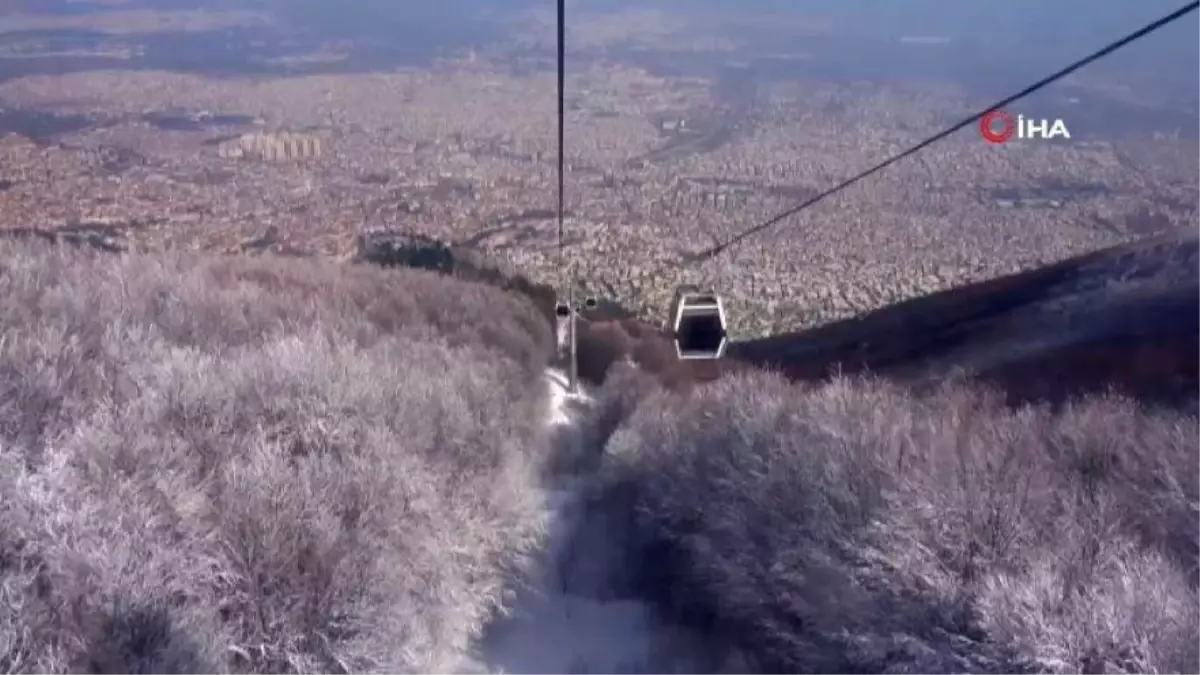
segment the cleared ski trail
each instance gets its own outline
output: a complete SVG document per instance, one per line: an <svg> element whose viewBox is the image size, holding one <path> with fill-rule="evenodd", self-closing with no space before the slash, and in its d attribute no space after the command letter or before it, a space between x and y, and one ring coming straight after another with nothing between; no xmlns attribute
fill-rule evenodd
<svg viewBox="0 0 1200 675"><path fill-rule="evenodd" d="M583 540L594 546L604 532L579 532L583 517L581 495L591 477L585 473L568 471L545 491L544 498L551 513L548 544L539 561L539 568L528 587L520 591L512 614L494 621L477 646L478 668L489 673L578 673L697 672L705 670L688 656L698 644L684 632L658 623L649 606L637 598L615 598L603 588L607 572L602 561L619 556L602 556L584 561L589 552L569 550ZM580 422L592 400L586 394L570 395L566 376L559 370L548 370L545 378L550 391L546 424L567 453L596 451L583 446Z"/></svg>

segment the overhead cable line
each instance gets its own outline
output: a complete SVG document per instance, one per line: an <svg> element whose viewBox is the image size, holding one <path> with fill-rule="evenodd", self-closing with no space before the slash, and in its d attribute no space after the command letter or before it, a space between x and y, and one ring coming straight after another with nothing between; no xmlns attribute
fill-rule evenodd
<svg viewBox="0 0 1200 675"><path fill-rule="evenodd" d="M745 230L727 240L697 253L684 256L683 262L687 264L703 262L718 255L730 247L775 225L905 158L910 156L964 128L983 119L987 115L1047 86L1052 83L1109 54L1179 19L1200 7L1200 0L1190 3L1171 13L1113 42L1077 61L972 115L911 147L857 174L762 223Z"/></svg>
<svg viewBox="0 0 1200 675"><path fill-rule="evenodd" d="M564 90L565 86L565 0L558 0L557 5L557 207L556 211L557 229L558 264L561 276L567 284L571 282L565 277L564 204L564 150L565 104Z"/></svg>
<svg viewBox="0 0 1200 675"><path fill-rule="evenodd" d="M557 5L557 207L556 211L558 248L558 262L560 281L565 287L561 289L556 314L565 309L568 347L568 392L574 395L578 392L577 317L578 312L575 296L577 283L575 266L566 262L564 227L565 205L565 153L564 149L565 125L565 0L558 0Z"/></svg>

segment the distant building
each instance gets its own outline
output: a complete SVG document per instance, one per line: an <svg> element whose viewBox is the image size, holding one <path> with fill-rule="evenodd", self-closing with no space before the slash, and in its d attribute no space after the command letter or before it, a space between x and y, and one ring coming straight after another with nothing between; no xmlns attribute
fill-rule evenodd
<svg viewBox="0 0 1200 675"><path fill-rule="evenodd" d="M323 140L315 135L287 133L250 133L220 144L218 148L218 155L224 158L235 159L245 158L273 162L292 161L320 157L323 153Z"/></svg>

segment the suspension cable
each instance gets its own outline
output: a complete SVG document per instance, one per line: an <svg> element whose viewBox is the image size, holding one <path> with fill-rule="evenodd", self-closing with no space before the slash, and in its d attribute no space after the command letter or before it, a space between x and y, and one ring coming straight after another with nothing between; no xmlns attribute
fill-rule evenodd
<svg viewBox="0 0 1200 675"><path fill-rule="evenodd" d="M911 147L863 171L759 224L745 230L724 241L694 254L684 255L683 264L701 263L718 255L730 247L808 208L903 159L912 155L962 129L981 120L987 115L1035 92L1097 60L1179 19L1200 7L1200 0L1197 0L1111 43L1081 59L968 117Z"/></svg>
<svg viewBox="0 0 1200 675"><path fill-rule="evenodd" d="M566 262L564 230L565 160L564 144L565 130L565 0L558 0L557 5L557 207L556 211L558 248L558 263L560 278L565 288L560 300L567 303L568 318L567 322L568 334L568 392L573 395L578 393L577 313L575 293L576 287L575 269L573 265L568 267Z"/></svg>
<svg viewBox="0 0 1200 675"><path fill-rule="evenodd" d="M564 168L565 164L564 157L565 101L564 93L565 83L565 0L558 0L557 5L557 210L556 208L558 261L561 283L572 283L566 276L565 261L564 220Z"/></svg>

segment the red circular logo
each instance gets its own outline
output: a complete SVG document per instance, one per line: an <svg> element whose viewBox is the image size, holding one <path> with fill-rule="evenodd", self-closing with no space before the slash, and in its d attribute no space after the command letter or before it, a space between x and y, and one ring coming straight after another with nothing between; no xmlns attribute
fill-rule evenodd
<svg viewBox="0 0 1200 675"><path fill-rule="evenodd" d="M980 134L988 142L994 144L1004 143L1014 135L1016 128L1015 122L1011 115L999 110L993 110L984 115L980 122Z"/></svg>

